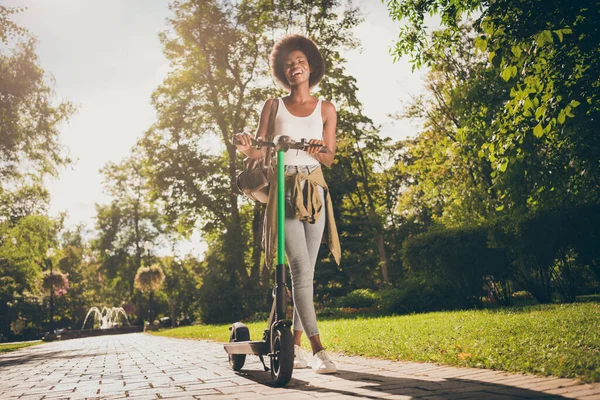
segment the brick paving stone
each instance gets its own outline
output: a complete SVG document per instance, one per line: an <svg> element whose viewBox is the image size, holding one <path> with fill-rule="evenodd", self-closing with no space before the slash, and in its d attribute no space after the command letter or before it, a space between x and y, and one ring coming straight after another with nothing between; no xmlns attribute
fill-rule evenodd
<svg viewBox="0 0 600 400"><path fill-rule="evenodd" d="M580 398L583 400L600 400L600 394L596 394L598 393L590 395L588 396L584 396Z"/></svg>
<svg viewBox="0 0 600 400"><path fill-rule="evenodd" d="M572 398L600 399L600 384L582 384L575 380L540 377L473 368L456 368L432 364L370 359L354 356L332 355L338 367L338 373L333 375L316 375L309 369L295 370L291 382L284 388L276 388L271 385L270 373L264 371L258 357L248 356L244 369L238 373L231 370L222 344L208 341L194 341L159 337L143 334L129 334L78 339L43 344L0 355L0 399L42 399L46 400L67 399L203 399L343 399L347 398L386 399L467 399Z"/></svg>

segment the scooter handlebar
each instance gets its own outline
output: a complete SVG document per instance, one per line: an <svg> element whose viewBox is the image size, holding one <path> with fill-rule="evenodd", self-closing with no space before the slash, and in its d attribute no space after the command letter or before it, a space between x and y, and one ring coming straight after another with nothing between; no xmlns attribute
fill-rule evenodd
<svg viewBox="0 0 600 400"><path fill-rule="evenodd" d="M305 150L312 147L320 147L319 153L326 153L330 151L325 146L318 144L312 144L303 140L301 141L294 141L289 139L282 143L281 142L281 146L286 152L288 149L301 150ZM251 139L251 144L257 148L266 147L277 147L279 143L271 142L260 139ZM237 145L243 144L235 138L232 139L232 144Z"/></svg>

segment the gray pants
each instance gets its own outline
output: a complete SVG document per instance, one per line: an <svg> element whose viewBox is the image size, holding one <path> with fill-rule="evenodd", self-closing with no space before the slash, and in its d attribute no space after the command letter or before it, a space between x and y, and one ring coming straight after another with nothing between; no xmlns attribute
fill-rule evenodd
<svg viewBox="0 0 600 400"><path fill-rule="evenodd" d="M293 330L302 331L309 337L319 334L313 300L313 281L316 261L326 221L326 215L323 211L317 221L313 224L290 217L291 212L288 208L286 212L285 231L285 248L290 270L292 285L292 295L294 303ZM303 173L309 173L314 168L306 166L286 166L286 174ZM318 186L318 192L325 205L324 189ZM290 191L286 190L287 206L291 208L290 197ZM303 181L302 188L307 183Z"/></svg>

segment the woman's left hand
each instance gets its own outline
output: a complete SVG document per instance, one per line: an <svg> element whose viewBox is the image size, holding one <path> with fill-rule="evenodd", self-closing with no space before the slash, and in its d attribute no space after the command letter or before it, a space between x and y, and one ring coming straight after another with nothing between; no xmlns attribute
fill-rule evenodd
<svg viewBox="0 0 600 400"><path fill-rule="evenodd" d="M306 150L308 154L315 154L319 153L324 144L323 140L315 139L310 139L309 144L314 145L316 145L317 144L321 146L308 147Z"/></svg>

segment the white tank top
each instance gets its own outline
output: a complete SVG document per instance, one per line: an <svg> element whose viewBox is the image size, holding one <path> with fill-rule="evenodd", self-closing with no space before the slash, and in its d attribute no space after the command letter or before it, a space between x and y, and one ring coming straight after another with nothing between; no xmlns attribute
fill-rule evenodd
<svg viewBox="0 0 600 400"><path fill-rule="evenodd" d="M315 108L312 114L306 117L298 117L291 114L287 109L282 99L279 97L279 105L275 121L274 132L274 136L283 135L290 136L294 141L317 139L322 140L323 132L323 125L321 111L321 99L319 99ZM285 152L284 159L285 165L319 165L319 161L313 156L302 150L290 150Z"/></svg>

